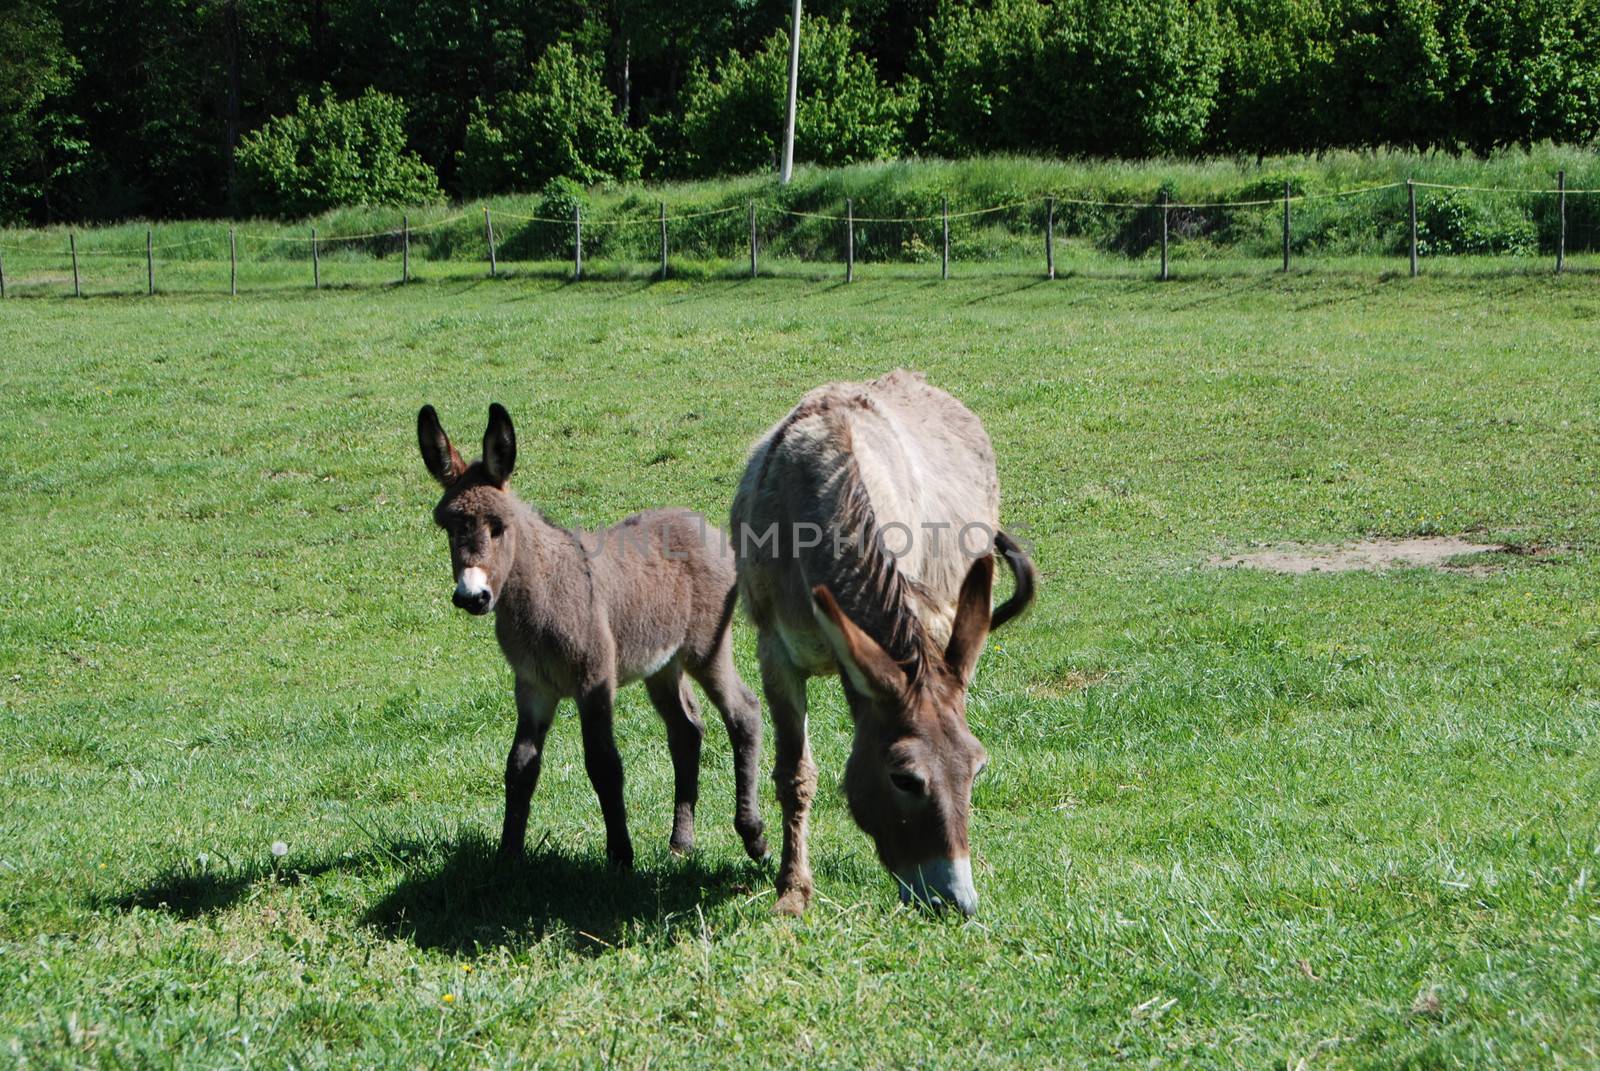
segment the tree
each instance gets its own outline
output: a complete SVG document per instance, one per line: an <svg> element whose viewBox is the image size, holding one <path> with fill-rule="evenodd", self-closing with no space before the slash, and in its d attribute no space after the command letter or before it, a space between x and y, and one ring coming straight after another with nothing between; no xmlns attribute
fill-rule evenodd
<svg viewBox="0 0 1600 1071"><path fill-rule="evenodd" d="M474 195L513 190L537 190L554 178L569 178L583 183L639 177L644 136L629 129L615 109L616 99L605 87L599 65L579 57L566 43L550 47L534 65L529 90L500 95L490 107L479 101L466 129L465 146L458 156L459 180L465 192Z"/></svg>
<svg viewBox="0 0 1600 1071"><path fill-rule="evenodd" d="M752 57L729 51L712 71L701 63L692 69L682 95L679 121L656 124L670 152L661 156L667 169L700 175L757 170L773 166L780 145L785 118L789 35L786 29L771 34ZM914 81L895 90L879 81L873 62L855 48L855 35L848 22L807 17L802 28L796 147L797 157L817 164L840 164L898 156L904 147L906 128L916 109L917 93Z"/></svg>
<svg viewBox="0 0 1600 1071"><path fill-rule="evenodd" d="M51 217L51 192L79 166L87 149L74 116L67 109L67 98L79 67L64 46L59 22L38 4L18 1L0 9L0 70L7 72L0 80L0 222L15 223L31 218Z"/></svg>
<svg viewBox="0 0 1600 1071"><path fill-rule="evenodd" d="M355 100L341 101L325 85L321 101L300 97L295 113L271 120L241 140L237 156L241 202L250 210L275 216L302 216L342 205L401 205L435 203L443 199L436 175L417 155L406 148L404 102L370 88Z"/></svg>

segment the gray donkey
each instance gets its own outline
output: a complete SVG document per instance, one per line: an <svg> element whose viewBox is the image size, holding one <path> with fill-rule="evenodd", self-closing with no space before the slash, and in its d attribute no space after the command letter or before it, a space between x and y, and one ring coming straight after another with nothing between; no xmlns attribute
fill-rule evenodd
<svg viewBox="0 0 1600 1071"><path fill-rule="evenodd" d="M501 856L519 855L524 845L530 798L537 782L546 735L561 698L574 697L580 716L587 773L599 799L607 831L607 856L618 865L631 865L633 854L625 817L622 764L613 735L613 704L616 687L641 679L665 724L674 768L675 811L670 846L677 852L691 849L703 728L686 676L696 680L723 716L735 756L736 827L751 858L767 855L755 786L761 735L760 705L732 661L730 627L735 598L735 570L723 537L698 514L682 509L653 510L628 517L614 527L591 533L559 528L517 498L508 486L516 456L515 431L505 408L492 404L480 460L466 465L451 443L431 405L418 414L418 442L426 468L445 489L433 518L448 535L456 584L453 604L475 615L494 613L497 640L514 673L517 728L506 766Z"/></svg>

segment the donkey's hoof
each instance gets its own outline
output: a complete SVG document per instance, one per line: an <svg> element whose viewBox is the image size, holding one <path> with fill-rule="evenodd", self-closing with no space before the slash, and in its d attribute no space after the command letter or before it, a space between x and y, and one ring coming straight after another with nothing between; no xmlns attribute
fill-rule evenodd
<svg viewBox="0 0 1600 1071"><path fill-rule="evenodd" d="M680 838L675 836L669 842L669 851L675 856L686 856L692 853L694 849L694 841L693 837Z"/></svg>
<svg viewBox="0 0 1600 1071"><path fill-rule="evenodd" d="M765 836L758 835L751 839L745 841L745 849L749 857L757 863L766 863L770 858L770 852Z"/></svg>
<svg viewBox="0 0 1600 1071"><path fill-rule="evenodd" d="M631 845L618 849L608 849L607 854L609 862L614 866L621 869L632 869L634 861L634 855Z"/></svg>
<svg viewBox="0 0 1600 1071"><path fill-rule="evenodd" d="M779 895L773 910L775 915L785 917L799 917L804 914L809 904L810 896L806 891L799 888L790 888Z"/></svg>

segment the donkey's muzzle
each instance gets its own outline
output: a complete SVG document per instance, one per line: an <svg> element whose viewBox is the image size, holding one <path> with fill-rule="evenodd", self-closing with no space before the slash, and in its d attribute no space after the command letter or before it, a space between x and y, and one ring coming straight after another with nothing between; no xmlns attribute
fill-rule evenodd
<svg viewBox="0 0 1600 1071"><path fill-rule="evenodd" d="M909 903L914 901L922 906L936 910L952 907L969 917L977 913L978 897L972 881L970 860L967 856L953 859L936 859L903 869L896 874L902 902Z"/></svg>
<svg viewBox="0 0 1600 1071"><path fill-rule="evenodd" d="M487 613L491 607L492 601L492 594L489 590L466 591L458 586L452 597L453 604L457 607L475 615L481 615Z"/></svg>

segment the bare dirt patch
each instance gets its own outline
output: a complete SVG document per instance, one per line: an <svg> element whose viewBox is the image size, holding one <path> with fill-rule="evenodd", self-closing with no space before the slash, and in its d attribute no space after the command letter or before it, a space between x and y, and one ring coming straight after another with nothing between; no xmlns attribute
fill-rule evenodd
<svg viewBox="0 0 1600 1071"><path fill-rule="evenodd" d="M1279 544L1232 555L1211 557L1209 564L1216 567L1244 567L1296 575L1353 571L1379 571L1397 568L1426 568L1477 575L1492 571L1504 564L1491 559L1491 555L1504 554L1515 549L1505 544L1472 542L1458 536L1422 536L1396 539L1374 539L1345 544Z"/></svg>

